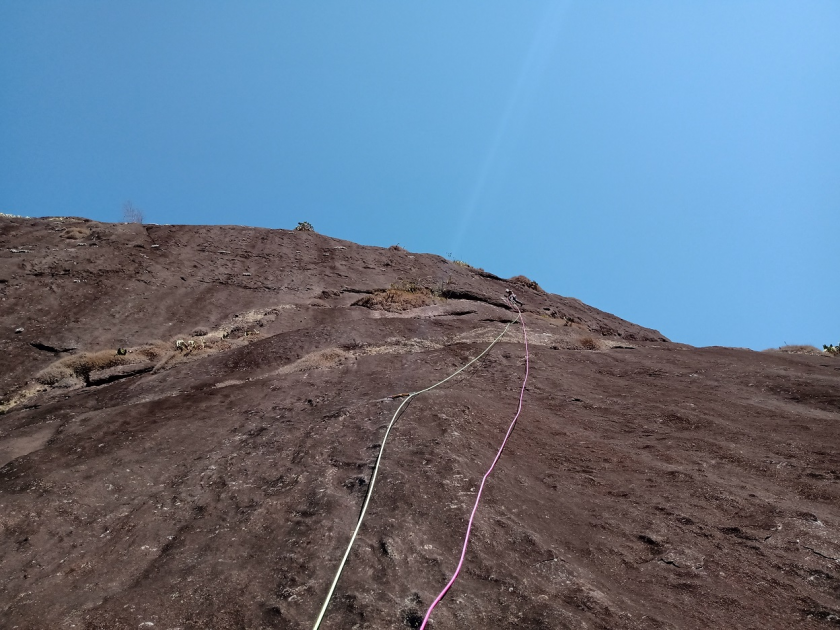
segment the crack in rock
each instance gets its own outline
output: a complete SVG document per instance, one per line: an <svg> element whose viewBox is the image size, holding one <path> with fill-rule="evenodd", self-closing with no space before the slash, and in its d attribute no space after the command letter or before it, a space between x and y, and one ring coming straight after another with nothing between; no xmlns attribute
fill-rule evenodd
<svg viewBox="0 0 840 630"><path fill-rule="evenodd" d="M50 352L56 354L74 351L78 346L74 346L63 348L54 347L44 343L38 342L30 342L30 345L39 350Z"/></svg>
<svg viewBox="0 0 840 630"><path fill-rule="evenodd" d="M802 545L804 548L821 557L832 560L836 562L840 562L840 558L834 557L824 554L817 550L811 547L806 545Z"/></svg>

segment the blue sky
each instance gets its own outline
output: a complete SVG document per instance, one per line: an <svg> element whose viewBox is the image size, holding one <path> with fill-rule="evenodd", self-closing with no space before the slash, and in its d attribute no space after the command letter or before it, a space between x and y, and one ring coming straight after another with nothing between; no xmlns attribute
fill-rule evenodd
<svg viewBox="0 0 840 630"><path fill-rule="evenodd" d="M236 224L289 228L306 219L324 234L372 245L400 244L408 249L453 257L505 276L524 273L554 293L574 297L689 344L766 348L788 343L840 342L840 2L707 1L457 1L393 2L23 1L0 2L0 211L31 216L74 215L118 222L126 199L144 211L147 222Z"/></svg>

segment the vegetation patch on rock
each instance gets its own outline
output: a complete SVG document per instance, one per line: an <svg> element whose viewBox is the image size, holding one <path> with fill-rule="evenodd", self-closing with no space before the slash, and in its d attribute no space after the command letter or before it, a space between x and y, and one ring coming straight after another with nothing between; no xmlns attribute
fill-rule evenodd
<svg viewBox="0 0 840 630"><path fill-rule="evenodd" d="M821 355L822 353L816 346L800 344L792 344L788 345L783 345L774 351L789 354Z"/></svg>
<svg viewBox="0 0 840 630"><path fill-rule="evenodd" d="M401 312L437 303L438 299L430 289L413 282L409 281L394 284L388 289L375 291L373 294L364 296L352 304L356 306L360 306L375 310L381 310L389 312Z"/></svg>
<svg viewBox="0 0 840 630"><path fill-rule="evenodd" d="M545 292L539 285L536 281L530 279L523 275L518 275L509 279L510 282L521 285L538 292L543 293Z"/></svg>

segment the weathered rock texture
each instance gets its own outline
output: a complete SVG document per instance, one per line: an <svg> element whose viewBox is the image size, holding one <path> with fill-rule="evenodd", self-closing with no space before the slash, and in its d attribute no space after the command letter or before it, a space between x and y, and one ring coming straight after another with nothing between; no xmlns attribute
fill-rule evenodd
<svg viewBox="0 0 840 630"><path fill-rule="evenodd" d="M6 411L0 418L0 624L9 628L310 628L357 518L385 426L399 403L390 396L430 386L478 354L514 315L501 299L509 287L523 300L531 350L531 374L521 420L485 492L463 574L432 617L435 628L821 628L840 623L840 359L829 357L686 346L569 298L546 294L434 256L362 246L312 233L232 227L109 225L77 219L0 219L0 402ZM453 571L475 490L515 411L525 366L521 331L511 333L466 374L413 401L392 432L371 507L323 628L412 628ZM129 351L111 362L118 347Z"/></svg>

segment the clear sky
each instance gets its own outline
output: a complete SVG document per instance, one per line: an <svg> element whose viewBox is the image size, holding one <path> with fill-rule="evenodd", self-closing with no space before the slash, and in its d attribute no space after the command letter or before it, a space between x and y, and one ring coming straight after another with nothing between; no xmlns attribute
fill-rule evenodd
<svg viewBox="0 0 840 630"><path fill-rule="evenodd" d="M524 273L552 292L570 296L693 345L728 345L762 349L788 343L839 343L840 333L840 1L605 1L469 0L283 2L6 0L0 3L0 212L34 216L73 215L118 222L126 199L142 209L148 222L237 224L287 228L308 220L319 232L358 242L442 254L505 276Z"/></svg>

